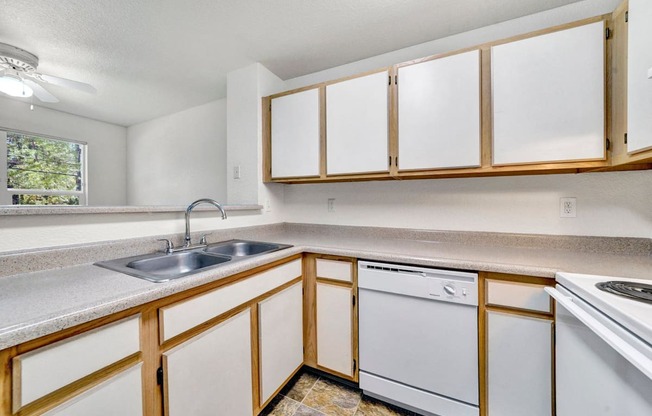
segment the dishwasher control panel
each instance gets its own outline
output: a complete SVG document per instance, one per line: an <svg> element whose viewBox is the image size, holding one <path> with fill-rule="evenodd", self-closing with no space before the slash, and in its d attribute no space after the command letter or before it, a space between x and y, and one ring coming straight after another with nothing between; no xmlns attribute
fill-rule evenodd
<svg viewBox="0 0 652 416"><path fill-rule="evenodd" d="M478 306L478 273L413 266L363 261L359 261L358 265L359 269L358 278L359 288L399 294L427 299Z"/></svg>
<svg viewBox="0 0 652 416"><path fill-rule="evenodd" d="M477 285L473 282L468 282L435 278L426 278L429 282L429 294L435 298L440 298L452 300L455 299L464 300L473 298L474 293L477 292Z"/></svg>

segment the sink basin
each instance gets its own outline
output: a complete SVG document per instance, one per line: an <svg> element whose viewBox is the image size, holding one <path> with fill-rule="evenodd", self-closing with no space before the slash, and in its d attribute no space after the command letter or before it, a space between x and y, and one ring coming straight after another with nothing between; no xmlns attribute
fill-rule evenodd
<svg viewBox="0 0 652 416"><path fill-rule="evenodd" d="M244 260L252 256L260 255L291 247L290 245L240 240L230 240L206 246L193 247L169 254L157 253L98 262L95 265L153 282L164 282L219 266L228 262L234 262Z"/></svg>
<svg viewBox="0 0 652 416"><path fill-rule="evenodd" d="M204 253L199 250L194 250L190 251L178 252L170 254L157 253L99 262L95 263L95 265L147 280L153 282L164 282L215 267L227 262L231 261L231 257Z"/></svg>
<svg viewBox="0 0 652 416"><path fill-rule="evenodd" d="M154 276L159 276L164 278L168 278L186 274L195 271L230 261L229 257L216 256L197 252L180 252L163 256L132 261L126 264L126 267L145 272Z"/></svg>
<svg viewBox="0 0 652 416"><path fill-rule="evenodd" d="M289 247L288 245L252 241L236 240L231 240L229 241L213 244L206 248L204 251L210 253L238 257L251 256L268 253Z"/></svg>

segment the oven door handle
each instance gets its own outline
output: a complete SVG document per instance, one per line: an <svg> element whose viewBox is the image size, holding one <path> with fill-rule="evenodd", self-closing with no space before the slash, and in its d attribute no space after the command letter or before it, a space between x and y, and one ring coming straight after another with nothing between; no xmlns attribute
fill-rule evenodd
<svg viewBox="0 0 652 416"><path fill-rule="evenodd" d="M569 312L621 355L642 372L649 378L652 379L652 359L646 356L617 334L602 323L589 313L574 303L573 297L565 295L556 289L551 287L546 287L544 290Z"/></svg>

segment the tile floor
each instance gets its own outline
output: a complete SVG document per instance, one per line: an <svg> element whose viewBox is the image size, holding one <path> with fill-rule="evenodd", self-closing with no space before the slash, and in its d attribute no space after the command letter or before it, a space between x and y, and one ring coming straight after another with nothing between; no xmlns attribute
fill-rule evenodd
<svg viewBox="0 0 652 416"><path fill-rule="evenodd" d="M304 371L295 377L267 407L261 414L265 416L412 416L414 413L389 405L369 397L363 396L360 390L354 389L326 378Z"/></svg>

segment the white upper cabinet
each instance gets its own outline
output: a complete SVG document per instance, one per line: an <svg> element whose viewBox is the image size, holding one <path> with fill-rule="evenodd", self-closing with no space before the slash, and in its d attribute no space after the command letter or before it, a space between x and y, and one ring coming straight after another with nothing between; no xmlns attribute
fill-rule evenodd
<svg viewBox="0 0 652 416"><path fill-rule="evenodd" d="M471 167L480 166L480 51L476 50L404 67L398 69L398 108L399 166L401 170L440 168Z"/></svg>
<svg viewBox="0 0 652 416"><path fill-rule="evenodd" d="M492 47L493 149L493 161L494 165L605 159L605 90L604 22L598 22Z"/></svg>
<svg viewBox="0 0 652 416"><path fill-rule="evenodd" d="M271 144L272 178L318 176L320 172L320 128L319 89L313 89L280 97L271 100Z"/></svg>
<svg viewBox="0 0 652 416"><path fill-rule="evenodd" d="M628 83L628 105L627 149L629 153L652 148L652 2L648 0L630 0L628 17L628 73L627 77Z"/></svg>
<svg viewBox="0 0 652 416"><path fill-rule="evenodd" d="M379 172L388 172L388 72L385 71L332 84L326 87L326 106L327 170L327 175Z"/></svg>

